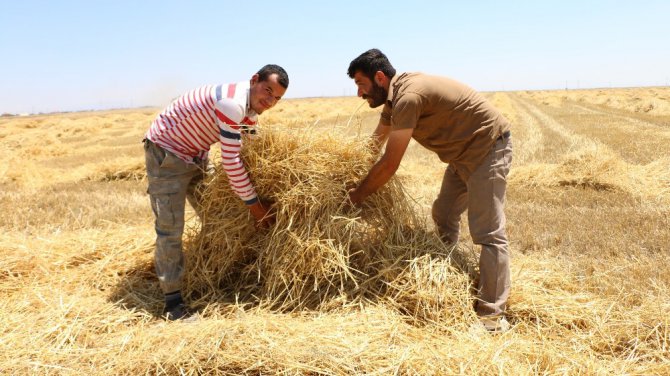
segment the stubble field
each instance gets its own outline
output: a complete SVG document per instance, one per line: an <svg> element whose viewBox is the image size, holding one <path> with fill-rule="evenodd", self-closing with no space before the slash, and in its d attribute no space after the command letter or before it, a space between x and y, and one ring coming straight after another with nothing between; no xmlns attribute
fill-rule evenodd
<svg viewBox="0 0 670 376"><path fill-rule="evenodd" d="M446 312L411 313L386 300L341 302L326 309L272 309L265 305L231 300L206 302L199 321L192 323L167 323L158 317L163 303L153 268L153 219L146 191L142 137L158 108L0 118L0 251L0 374L510 374L670 374L670 88L633 88L582 90L484 93L512 123L514 158L508 184L506 209L512 256L512 291L508 311L513 330L496 336L473 329L473 315ZM263 128L284 127L300 132L319 130L340 132L342 138L367 137L376 124L378 112L362 106L359 98L286 99L259 118ZM445 165L418 145L412 144L397 176L414 202L414 210L429 222L431 204L438 191ZM439 260L418 258L407 261L415 278L429 283L415 286L415 304L429 309L450 310L450 305L432 303L442 291ZM465 217L459 251L475 259L479 248L470 243ZM189 239L200 225L190 208L186 250L193 248Z"/></svg>

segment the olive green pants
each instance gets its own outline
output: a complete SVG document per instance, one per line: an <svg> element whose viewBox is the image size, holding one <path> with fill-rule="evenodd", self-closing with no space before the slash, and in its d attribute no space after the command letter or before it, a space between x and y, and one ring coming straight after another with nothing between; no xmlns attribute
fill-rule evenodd
<svg viewBox="0 0 670 376"><path fill-rule="evenodd" d="M156 242L155 255L155 267L162 291L168 293L181 290L184 276L184 258L182 248L182 236L184 228L185 206L186 198L196 211L199 212L199 199L198 186L204 178L207 161L203 160L193 164L188 163L150 141L145 139L144 144L148 184L148 190L155 219Z"/></svg>
<svg viewBox="0 0 670 376"><path fill-rule="evenodd" d="M432 207L432 214L438 232L445 242L455 244L458 240L460 232L460 216L467 208L469 229L474 243L482 246L479 263L480 273L476 311L479 316L492 316L504 314L510 291L510 257L505 229L506 220L504 209L507 177L512 161L512 142L510 136L497 140L491 151L467 181L463 180L451 164L446 170L440 192Z"/></svg>

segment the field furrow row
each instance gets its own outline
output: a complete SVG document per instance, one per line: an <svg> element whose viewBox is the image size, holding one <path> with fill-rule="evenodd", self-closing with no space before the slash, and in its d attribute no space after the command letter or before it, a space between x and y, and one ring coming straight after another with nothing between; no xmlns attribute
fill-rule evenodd
<svg viewBox="0 0 670 376"><path fill-rule="evenodd" d="M514 102L520 113L519 117L522 122L521 126L530 129L526 134L541 133L541 142L533 141L533 147L534 149L531 157L527 159L527 162L543 163L557 163L561 161L563 156L584 144L585 140L579 136L570 131L560 123L553 118L542 111L534 104L515 95L510 95Z"/></svg>

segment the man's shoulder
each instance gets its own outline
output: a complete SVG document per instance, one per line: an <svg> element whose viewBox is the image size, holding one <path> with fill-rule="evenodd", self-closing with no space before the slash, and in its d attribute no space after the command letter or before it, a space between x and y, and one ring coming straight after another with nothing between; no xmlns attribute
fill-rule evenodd
<svg viewBox="0 0 670 376"><path fill-rule="evenodd" d="M425 74L418 72L406 72L400 74L397 79L393 83L393 93L391 102L393 109L397 109L399 104L408 102L415 103L419 101L421 96L422 88L424 85L423 78Z"/></svg>
<svg viewBox="0 0 670 376"><path fill-rule="evenodd" d="M437 103L443 101L452 102L456 101L460 98L471 95L469 94L474 91L468 86L452 78L445 76L428 74L420 72L413 72L404 74L397 80L394 95L394 103L402 101L425 101Z"/></svg>
<svg viewBox="0 0 670 376"><path fill-rule="evenodd" d="M420 91L425 88L429 88L437 86L456 86L465 85L449 76L429 74L421 72L408 72L401 74L395 83L399 91Z"/></svg>

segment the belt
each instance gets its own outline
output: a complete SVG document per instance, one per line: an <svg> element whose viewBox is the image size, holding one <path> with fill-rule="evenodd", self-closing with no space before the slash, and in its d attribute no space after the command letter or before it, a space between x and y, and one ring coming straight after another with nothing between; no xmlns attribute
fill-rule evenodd
<svg viewBox="0 0 670 376"><path fill-rule="evenodd" d="M150 145L159 149L166 153L170 153L175 154L166 149L147 138L145 138L141 141L146 145ZM196 164L200 164L204 162L206 159L198 156L194 156L193 158L192 156L192 162Z"/></svg>
<svg viewBox="0 0 670 376"><path fill-rule="evenodd" d="M510 137L511 136L511 132L510 131L506 131L500 135L496 140L497 141L505 139Z"/></svg>

